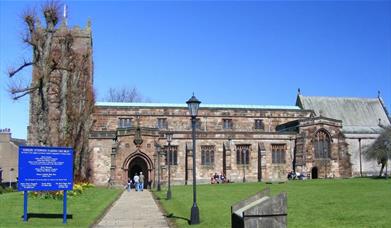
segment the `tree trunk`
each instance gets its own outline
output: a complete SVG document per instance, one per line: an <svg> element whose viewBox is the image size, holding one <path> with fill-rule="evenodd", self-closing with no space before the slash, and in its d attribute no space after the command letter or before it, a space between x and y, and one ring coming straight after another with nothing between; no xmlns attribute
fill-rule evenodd
<svg viewBox="0 0 391 228"><path fill-rule="evenodd" d="M92 82L93 73L92 64L92 44L90 23L85 30L77 29L68 29L65 23L58 27L56 25L59 19L58 9L53 1L45 6L43 12L46 23L46 28L41 27L40 23L36 16L32 13L25 15L24 19L28 27L27 35L23 40L33 48L33 61L24 63L21 67L9 72L10 77L25 67L32 65L33 69L32 81L28 88L21 88L13 90L12 94L24 93L20 96L15 96L14 100L30 93L30 110L28 134L28 144L36 146L51 146L72 147L74 151L74 175L80 177L86 177L87 166L89 153L88 142L89 133L92 125L91 115L93 111L95 100Z"/></svg>
<svg viewBox="0 0 391 228"><path fill-rule="evenodd" d="M386 163L382 162L381 165L382 163L380 172L379 174L379 177L381 177L383 173L384 168Z"/></svg>

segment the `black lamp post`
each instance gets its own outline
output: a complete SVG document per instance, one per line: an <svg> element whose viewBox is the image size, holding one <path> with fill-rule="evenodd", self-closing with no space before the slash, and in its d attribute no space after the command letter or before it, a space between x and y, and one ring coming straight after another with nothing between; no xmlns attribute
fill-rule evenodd
<svg viewBox="0 0 391 228"><path fill-rule="evenodd" d="M243 163L243 183L247 182L246 181L245 172L246 158L246 151L244 148L242 152L243 156L243 161L242 159Z"/></svg>
<svg viewBox="0 0 391 228"><path fill-rule="evenodd" d="M157 160L157 170L158 168L157 173L157 191L161 191L160 178L160 145L158 144L154 145L156 146Z"/></svg>
<svg viewBox="0 0 391 228"><path fill-rule="evenodd" d="M170 166L171 160L171 143L173 134L171 133L166 133L166 137L168 144L167 156L168 168L168 187L167 196L167 200L170 200L171 198L171 186L170 182L171 172Z"/></svg>
<svg viewBox="0 0 391 228"><path fill-rule="evenodd" d="M193 96L186 102L188 106L189 111L191 115L192 129L192 133L193 149L192 153L193 167L193 204L191 210L190 223L191 225L200 223L199 215L199 211L196 200L196 155L195 157L196 151L196 136L195 132L196 124L196 118L198 111L199 106L201 102L196 98L193 93Z"/></svg>

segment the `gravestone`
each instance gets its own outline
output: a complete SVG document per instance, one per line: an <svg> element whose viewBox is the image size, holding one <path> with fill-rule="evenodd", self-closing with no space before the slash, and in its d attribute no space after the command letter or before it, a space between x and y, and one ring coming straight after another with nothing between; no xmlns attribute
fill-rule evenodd
<svg viewBox="0 0 391 228"><path fill-rule="evenodd" d="M271 189L267 188L262 191L252 196L247 199L241 201L231 207L231 226L234 228L249 228L262 227L283 228L287 227L287 193L281 193L276 196L270 196L270 190Z"/></svg>

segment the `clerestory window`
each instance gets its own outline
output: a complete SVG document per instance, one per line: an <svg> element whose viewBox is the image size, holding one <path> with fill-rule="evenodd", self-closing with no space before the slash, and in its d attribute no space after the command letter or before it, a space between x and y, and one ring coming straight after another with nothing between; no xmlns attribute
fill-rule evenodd
<svg viewBox="0 0 391 228"><path fill-rule="evenodd" d="M255 122L255 129L260 130L264 130L264 123L262 119L256 119Z"/></svg>
<svg viewBox="0 0 391 228"><path fill-rule="evenodd" d="M131 118L119 118L119 128L127 128L131 127Z"/></svg>
<svg viewBox="0 0 391 228"><path fill-rule="evenodd" d="M157 127L160 129L166 129L168 128L167 119L165 118L158 118L157 121Z"/></svg>
<svg viewBox="0 0 391 228"><path fill-rule="evenodd" d="M232 119L223 119L223 129L232 129L233 127L233 123Z"/></svg>

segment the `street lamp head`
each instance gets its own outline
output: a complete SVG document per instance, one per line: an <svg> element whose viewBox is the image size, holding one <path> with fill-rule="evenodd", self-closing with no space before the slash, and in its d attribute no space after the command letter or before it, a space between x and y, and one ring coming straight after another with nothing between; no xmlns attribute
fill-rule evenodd
<svg viewBox="0 0 391 228"><path fill-rule="evenodd" d="M196 117L198 112L199 106L201 102L201 101L198 100L194 95L193 93L193 96L186 102L188 106L189 111L192 117Z"/></svg>
<svg viewBox="0 0 391 228"><path fill-rule="evenodd" d="M161 147L159 143L155 143L155 146L157 155L160 155L161 151Z"/></svg>
<svg viewBox="0 0 391 228"><path fill-rule="evenodd" d="M168 143L171 143L173 135L173 134L169 132L170 133L166 133L166 138Z"/></svg>

